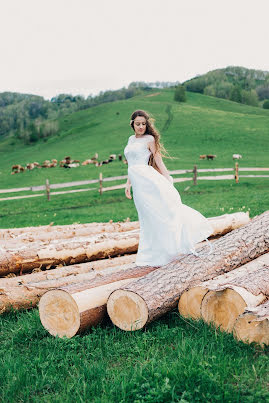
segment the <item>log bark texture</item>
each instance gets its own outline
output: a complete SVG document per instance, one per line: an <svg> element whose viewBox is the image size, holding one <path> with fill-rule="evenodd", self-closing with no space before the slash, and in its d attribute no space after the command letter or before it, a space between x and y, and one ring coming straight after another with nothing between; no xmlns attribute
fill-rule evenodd
<svg viewBox="0 0 269 403"><path fill-rule="evenodd" d="M48 244L35 242L31 244L31 249L28 244L19 244L18 246L10 248L2 248L0 258L0 277L12 273L22 273L37 268L42 268L48 266L55 266L61 264L67 265L95 260L127 253L132 253L137 251L139 236L138 230L119 233L106 233L88 237L81 237L64 240L52 240Z"/></svg>
<svg viewBox="0 0 269 403"><path fill-rule="evenodd" d="M233 330L233 334L237 339L247 343L256 342L263 346L265 345L269 345L269 299L264 304L251 308L246 308L245 312L238 317L235 323Z"/></svg>
<svg viewBox="0 0 269 403"><path fill-rule="evenodd" d="M12 287L19 285L31 283L35 283L50 280L55 280L63 278L68 278L72 277L74 278L78 275L86 274L91 272L96 271L102 270L109 267L113 267L117 268L123 265L128 264L135 263L136 254L131 254L129 255L125 255L118 257L103 259L100 260L66 266L59 265L55 269L43 270L38 270L31 273L26 273L20 276L15 275L11 277L0 278L0 288L4 286L8 286Z"/></svg>
<svg viewBox="0 0 269 403"><path fill-rule="evenodd" d="M204 254L204 258L191 255L184 255L180 258L175 260L170 263L123 288L116 290L110 295L107 306L109 315L113 323L122 329L127 330L136 330L142 328L146 324L159 317L176 306L180 296L184 290L191 286L196 286L201 281L209 280L221 274L232 270L252 260L269 251L269 210L259 216L255 217L250 223L225 235L214 242L213 252L207 256L208 249L206 245L197 250L200 255Z"/></svg>
<svg viewBox="0 0 269 403"><path fill-rule="evenodd" d="M238 268L231 273L230 279L228 274L226 280L216 281L214 285L209 285L209 290L203 298L201 306L201 316L207 323L212 322L223 330L231 332L238 316L243 313L246 307L254 307L264 302L269 294L269 254L266 254L264 260L257 262L258 258L242 267L238 274ZM216 277L213 281L217 280Z"/></svg>
<svg viewBox="0 0 269 403"><path fill-rule="evenodd" d="M218 276L211 280L201 283L195 287L192 287L183 292L179 300L178 308L180 314L186 317L192 317L193 319L197 319L201 317L201 308L203 299L208 297L207 292L212 291L210 295L214 294L216 298L216 310L220 305L220 309L222 309L220 300L217 298L230 294L231 297L241 291L242 297L238 296L239 301L245 306L251 303L256 305L260 303L260 291L265 295L269 292L269 252L252 261L228 273ZM259 277L264 275L268 279L267 283ZM223 306L223 313L225 316L225 311L229 308ZM229 289L228 293L223 290ZM239 288L236 292L235 288ZM246 298L249 296L251 300ZM212 298L210 302L214 302ZM218 294L214 293L216 290Z"/></svg>
<svg viewBox="0 0 269 403"><path fill-rule="evenodd" d="M64 225L31 227L8 229L0 229L0 236L1 244L8 241L25 242L34 242L38 241L45 242L55 239L69 239L75 237L88 236L106 232L123 232L138 229L139 225L138 221L132 222L129 221L125 222L119 222L97 223Z"/></svg>
<svg viewBox="0 0 269 403"><path fill-rule="evenodd" d="M92 326L96 325L102 321L106 313L106 305L108 297L112 291L121 286L130 283L134 278L141 277L157 269L156 268L147 266L148 267L132 267L118 273L110 275L106 273L102 279L98 278L80 283L73 284L46 292L40 300L39 307L40 318L43 325L52 335L62 337L71 337L88 329Z"/></svg>
<svg viewBox="0 0 269 403"><path fill-rule="evenodd" d="M64 264L68 265L78 263L94 260L126 253L133 253L137 251L139 238L139 229L136 229L128 231L99 233L101 234L86 236L75 237L64 239L57 239L58 235L51 239L40 241L34 241L34 238L28 238L28 241L20 242L16 239L1 242L0 251L0 276L5 276L11 273L17 273L21 274L36 268L43 268ZM250 217L245 213L235 213L233 214L210 218L211 224L215 229L212 236L218 235L244 223ZM126 231L128 225L136 225L136 223L120 223L110 224L110 231L116 226L118 231L125 229ZM32 227L31 231L38 235L38 228ZM108 228L108 224L100 225L100 229ZM68 233L70 233L72 226L68 226ZM63 234L65 230L63 228L59 234ZM91 228L95 228L91 224L87 224ZM84 226L80 230L85 231ZM29 248L29 241L31 246Z"/></svg>
<svg viewBox="0 0 269 403"><path fill-rule="evenodd" d="M0 314L8 311L12 309L29 309L35 307L43 295L50 290L57 288L73 293L80 292L85 290L128 279L134 279L147 274L156 269L150 266L137 268L134 262L116 267L111 267L101 270L94 270L88 273L68 276L44 281L28 283L15 286L1 286L0 282Z"/></svg>

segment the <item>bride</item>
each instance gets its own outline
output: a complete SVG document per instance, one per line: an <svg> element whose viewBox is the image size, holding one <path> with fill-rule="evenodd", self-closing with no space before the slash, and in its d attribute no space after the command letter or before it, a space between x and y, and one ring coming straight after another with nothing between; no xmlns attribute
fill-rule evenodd
<svg viewBox="0 0 269 403"><path fill-rule="evenodd" d="M160 135L153 124L153 120L148 113L142 110L135 110L131 116L130 124L135 133L129 137L124 153L128 163L128 177L125 188L126 198L131 199L131 187L140 225L140 234L138 250L136 260L136 265L161 266L170 262L182 254L195 253L195 244L205 239L212 234L213 230L208 220L197 211L183 204L180 196L173 184L173 179L170 175L162 159L166 151L160 141Z"/></svg>

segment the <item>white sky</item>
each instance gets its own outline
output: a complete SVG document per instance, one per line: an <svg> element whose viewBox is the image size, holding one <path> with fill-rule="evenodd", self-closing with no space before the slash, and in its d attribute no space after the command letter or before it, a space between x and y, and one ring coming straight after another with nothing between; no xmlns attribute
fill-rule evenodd
<svg viewBox="0 0 269 403"><path fill-rule="evenodd" d="M268 28L269 0L99 0L0 0L0 92L11 91L38 94L48 98L60 93L67 93L88 95L97 93L102 90L120 88L127 85L132 81L183 81L211 70L234 65L263 70L269 70L269 58L268 54L269 32Z"/></svg>

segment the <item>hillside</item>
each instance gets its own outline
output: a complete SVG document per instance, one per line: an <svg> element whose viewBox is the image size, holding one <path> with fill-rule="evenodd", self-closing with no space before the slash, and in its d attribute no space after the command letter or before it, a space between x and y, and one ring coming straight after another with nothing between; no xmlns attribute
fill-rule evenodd
<svg viewBox="0 0 269 403"><path fill-rule="evenodd" d="M55 158L59 160L68 155L76 159L83 160L90 157L97 151L101 159L106 159L110 153L122 153L127 140L132 131L129 126L129 119L132 111L139 108L144 109L151 113L156 120L155 124L161 133L163 142L170 154L179 159L166 161L169 168L190 167L195 163L199 163L199 154L213 153L217 155L216 161L203 161L203 165L230 166L232 162L232 153L239 153L243 155L243 164L249 166L262 165L266 164L266 148L269 131L269 111L194 93L188 93L188 102L181 104L173 102L173 89L164 90L152 90L150 94L126 100L103 104L92 108L74 113L59 120L60 131L58 136L50 138L47 142L40 141L34 145L26 146L19 142L15 143L10 139L0 142L0 187L12 187L27 183L38 184L46 175L52 182L65 180L78 177L83 178L96 177L99 168L88 166L66 171L58 167L54 169L38 170L10 176L11 165L18 163L22 165L35 161L41 162L47 159ZM101 169L109 171L111 175L124 173L127 168L117 162Z"/></svg>

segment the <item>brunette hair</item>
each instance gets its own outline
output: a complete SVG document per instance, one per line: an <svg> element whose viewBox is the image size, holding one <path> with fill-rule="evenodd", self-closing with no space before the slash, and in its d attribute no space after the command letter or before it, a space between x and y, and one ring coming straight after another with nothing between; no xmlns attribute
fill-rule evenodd
<svg viewBox="0 0 269 403"><path fill-rule="evenodd" d="M160 134L156 128L154 126L154 121L155 121L146 111L142 110L137 110L133 112L131 116L130 125L134 131L134 121L136 117L140 116L145 118L146 120L146 130L144 134L148 134L153 136L155 140L156 152L156 153L159 152L163 158L174 158L169 155L167 151L163 145L160 141ZM148 165L150 165L158 171L160 171L159 170L155 161L154 156L155 155L151 154L149 160Z"/></svg>

